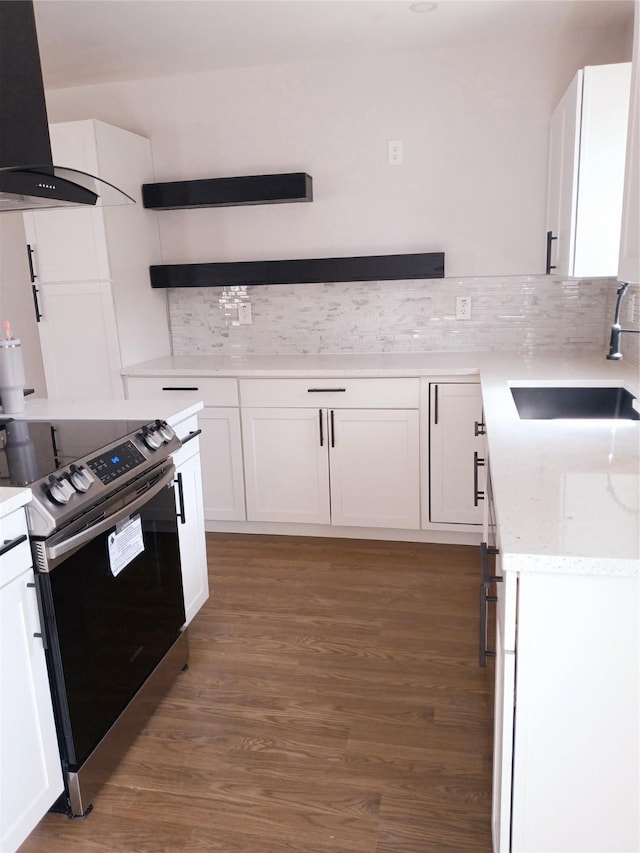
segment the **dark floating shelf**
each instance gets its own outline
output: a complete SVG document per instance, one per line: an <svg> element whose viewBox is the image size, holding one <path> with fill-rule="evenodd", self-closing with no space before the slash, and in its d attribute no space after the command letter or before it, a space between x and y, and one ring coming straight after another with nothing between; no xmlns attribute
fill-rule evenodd
<svg viewBox="0 0 640 853"><path fill-rule="evenodd" d="M142 185L143 206L150 209L161 210L197 208L300 202L309 202L313 200L312 177L305 173L286 173L281 174L233 177L145 184Z"/></svg>
<svg viewBox="0 0 640 853"><path fill-rule="evenodd" d="M162 265L150 266L151 284L154 288L228 286L364 281L444 278L444 252L293 260Z"/></svg>

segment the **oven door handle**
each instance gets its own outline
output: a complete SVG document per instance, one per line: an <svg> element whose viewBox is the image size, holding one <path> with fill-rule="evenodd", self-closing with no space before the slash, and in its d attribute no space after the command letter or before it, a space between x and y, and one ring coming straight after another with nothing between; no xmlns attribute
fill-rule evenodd
<svg viewBox="0 0 640 853"><path fill-rule="evenodd" d="M172 486L175 479L175 468L172 464L158 481L140 495L118 511L103 518L90 527L82 530L76 534L54 545L46 546L47 558L53 561L76 550L115 525L120 521L131 515L141 508L164 488Z"/></svg>

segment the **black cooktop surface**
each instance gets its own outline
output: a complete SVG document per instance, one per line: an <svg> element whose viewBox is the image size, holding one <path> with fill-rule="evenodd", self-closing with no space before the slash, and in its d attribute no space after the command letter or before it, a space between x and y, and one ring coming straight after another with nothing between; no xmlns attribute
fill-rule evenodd
<svg viewBox="0 0 640 853"><path fill-rule="evenodd" d="M133 432L143 426L148 421L90 421L76 420L32 421L0 416L0 486L24 487L87 455L99 450L110 443Z"/></svg>

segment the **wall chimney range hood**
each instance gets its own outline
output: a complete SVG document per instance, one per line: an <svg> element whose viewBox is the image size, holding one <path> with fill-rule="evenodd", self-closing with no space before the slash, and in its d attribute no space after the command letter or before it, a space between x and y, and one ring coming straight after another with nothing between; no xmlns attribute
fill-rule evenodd
<svg viewBox="0 0 640 853"><path fill-rule="evenodd" d="M104 180L69 167L54 166L52 157L38 43L32 0L0 0L0 212L68 207L85 207L135 203L134 199Z"/></svg>

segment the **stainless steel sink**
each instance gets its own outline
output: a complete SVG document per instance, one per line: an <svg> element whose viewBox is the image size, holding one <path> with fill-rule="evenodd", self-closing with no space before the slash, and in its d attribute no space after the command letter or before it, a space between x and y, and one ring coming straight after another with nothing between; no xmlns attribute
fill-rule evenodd
<svg viewBox="0 0 640 853"><path fill-rule="evenodd" d="M640 420L640 415L632 406L632 402L635 398L629 391L620 387L552 387L525 386L510 388L520 419L617 419Z"/></svg>

